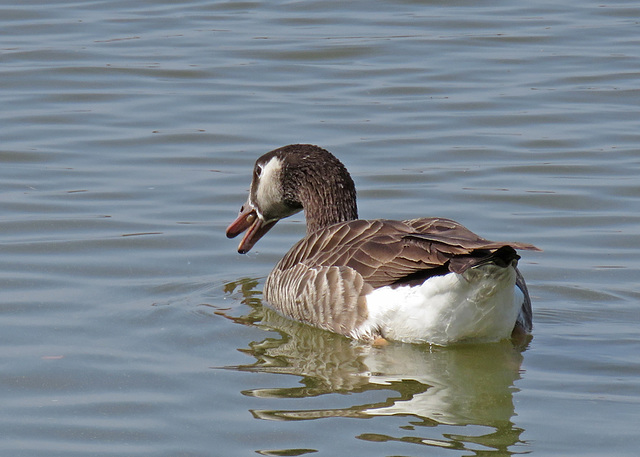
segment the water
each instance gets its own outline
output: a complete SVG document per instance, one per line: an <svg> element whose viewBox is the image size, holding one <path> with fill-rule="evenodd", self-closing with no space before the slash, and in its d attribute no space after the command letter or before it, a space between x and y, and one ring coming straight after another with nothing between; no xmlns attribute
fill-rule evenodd
<svg viewBox="0 0 640 457"><path fill-rule="evenodd" d="M488 6L474 2L195 2L32 2L0 6L0 244L0 343L2 348L0 454L16 456L131 455L412 455L637 455L640 412L640 266L639 6L632 2L499 2ZM521 263L534 300L535 337L524 350L507 343L444 349L395 344L375 349L281 319L260 305L260 290L271 267L304 232L302 214L280 224L246 256L238 256L223 232L244 200L254 159L270 149L293 142L316 142L342 158L356 180L362 217L449 216L488 238L532 242L545 252L524 254Z"/></svg>

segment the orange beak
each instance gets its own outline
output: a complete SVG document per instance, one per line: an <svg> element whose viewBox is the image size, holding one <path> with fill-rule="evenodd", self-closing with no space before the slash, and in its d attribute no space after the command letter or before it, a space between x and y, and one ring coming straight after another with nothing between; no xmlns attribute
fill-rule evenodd
<svg viewBox="0 0 640 457"><path fill-rule="evenodd" d="M260 217L254 207L248 201L242 207L238 216L226 229L226 235L229 239L237 236L242 232L247 231L238 246L238 253L245 254L253 247L256 242L276 224L277 220L267 223Z"/></svg>

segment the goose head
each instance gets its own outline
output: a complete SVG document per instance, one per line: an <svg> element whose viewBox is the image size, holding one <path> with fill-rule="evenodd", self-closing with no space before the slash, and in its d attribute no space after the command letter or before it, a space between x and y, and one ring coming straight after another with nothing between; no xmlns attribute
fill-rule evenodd
<svg viewBox="0 0 640 457"><path fill-rule="evenodd" d="M228 238L233 238L246 231L238 247L238 252L242 254L247 253L279 220L295 214L304 209L307 223L307 234L334 223L357 219L357 209L355 187L353 181L343 164L329 152L317 146L304 144L297 144L282 147L269 152L258 158L254 166L253 175L248 198L240 210L238 217L227 227L226 234Z"/></svg>

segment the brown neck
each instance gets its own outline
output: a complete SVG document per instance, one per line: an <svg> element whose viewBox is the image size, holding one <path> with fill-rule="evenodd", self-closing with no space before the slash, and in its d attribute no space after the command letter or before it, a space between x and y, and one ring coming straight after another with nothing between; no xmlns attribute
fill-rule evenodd
<svg viewBox="0 0 640 457"><path fill-rule="evenodd" d="M298 198L304 209L308 234L336 223L354 220L358 218L355 187L349 175L340 173L336 174L329 176L307 176L305 185L300 187Z"/></svg>
<svg viewBox="0 0 640 457"><path fill-rule="evenodd" d="M327 227L336 223L354 220L358 218L357 207L354 194L354 199L345 200L344 197L331 201L323 198L322 203L311 200L307 202L303 202L306 220L307 234L310 234L316 231Z"/></svg>

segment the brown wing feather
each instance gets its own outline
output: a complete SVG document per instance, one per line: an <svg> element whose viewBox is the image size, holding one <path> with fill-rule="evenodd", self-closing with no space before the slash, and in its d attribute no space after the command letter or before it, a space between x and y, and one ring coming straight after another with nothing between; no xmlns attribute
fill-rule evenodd
<svg viewBox="0 0 640 457"><path fill-rule="evenodd" d="M448 270L452 259L456 259L456 265L472 265L478 261L478 252L489 254L504 246L510 246L516 249L539 250L530 244L507 242L493 242L482 238L454 221L440 218L422 218L405 221L379 220L357 220L336 224L315 232L294 245L276 266L265 283L265 298L279 311L292 318L343 334L348 334L367 318L364 296L373 289L407 280L417 275L423 279L434 274L442 274ZM523 307L524 327L530 327L530 306L525 303ZM468 262L464 257L476 256ZM518 281L523 283L521 274Z"/></svg>
<svg viewBox="0 0 640 457"><path fill-rule="evenodd" d="M299 264L303 264L311 268L329 266L346 266L352 268L362 276L365 282L375 288L395 283L400 280L415 273L441 268L452 258L459 256L467 256L475 251L484 250L492 251L506 245L519 249L538 249L528 244L512 242L493 242L480 237L456 222L440 218L422 218L405 221L377 220L359 220L336 224L312 234L295 245L276 267L277 270L285 270Z"/></svg>

